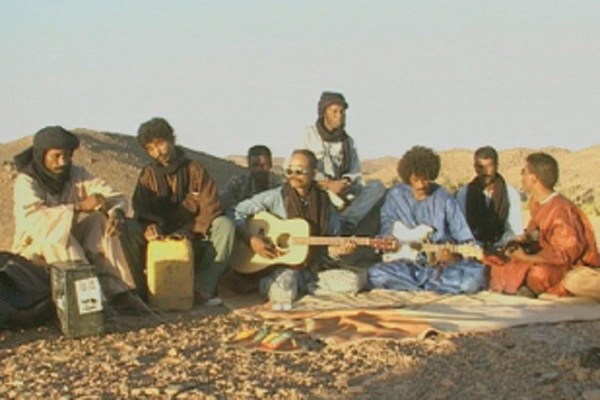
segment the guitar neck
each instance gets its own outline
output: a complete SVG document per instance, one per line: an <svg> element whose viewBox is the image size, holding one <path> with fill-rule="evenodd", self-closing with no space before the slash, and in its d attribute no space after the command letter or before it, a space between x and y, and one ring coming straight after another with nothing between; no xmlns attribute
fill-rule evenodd
<svg viewBox="0 0 600 400"><path fill-rule="evenodd" d="M294 244L316 246L340 246L344 244L349 241L351 241L359 246L372 246L377 240L377 239L366 237L320 237L316 236L314 237L291 237L291 243Z"/></svg>
<svg viewBox="0 0 600 400"><path fill-rule="evenodd" d="M419 243L417 247L422 251L427 252L437 252L442 250L446 250L452 253L460 253L464 245L446 244L421 243Z"/></svg>
<svg viewBox="0 0 600 400"><path fill-rule="evenodd" d="M420 243L417 247L419 251L435 253L443 250L447 250L451 253L457 253L469 257L475 257L481 259L483 254L482 250L472 245L468 244L442 244Z"/></svg>

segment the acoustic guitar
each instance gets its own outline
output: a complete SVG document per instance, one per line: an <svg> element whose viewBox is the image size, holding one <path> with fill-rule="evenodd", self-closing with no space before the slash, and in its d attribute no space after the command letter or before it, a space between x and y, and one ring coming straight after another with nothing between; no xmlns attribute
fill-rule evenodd
<svg viewBox="0 0 600 400"><path fill-rule="evenodd" d="M263 257L253 252L247 244L240 240L236 240L231 260L231 266L235 271L246 274L257 272L276 264L292 266L300 265L306 261L310 246L341 246L350 241L359 246L366 246L386 251L396 249L397 241L393 238L347 237L330 237L310 236L308 222L299 218L283 220L267 212L259 212L247 221L247 229L251 236L262 236L273 245L280 255L272 259Z"/></svg>
<svg viewBox="0 0 600 400"><path fill-rule="evenodd" d="M483 258L483 250L477 246L468 244L434 244L427 241L429 236L435 230L431 227L426 225L419 225L413 228L409 228L400 221L396 221L393 226L392 230L392 234L398 242L397 250L393 252L383 253L383 262L395 261L401 259L405 259L411 261L416 261L418 255L421 253L437 254L445 250L451 253L461 254L464 257L471 257L479 259Z"/></svg>

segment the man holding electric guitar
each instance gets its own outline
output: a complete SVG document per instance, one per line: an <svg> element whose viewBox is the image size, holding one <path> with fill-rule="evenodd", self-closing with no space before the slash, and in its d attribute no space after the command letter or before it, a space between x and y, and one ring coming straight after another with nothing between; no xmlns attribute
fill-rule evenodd
<svg viewBox="0 0 600 400"><path fill-rule="evenodd" d="M258 194L238 204L234 210L236 229L242 243L246 244L250 251L246 251L238 245L232 264L233 269L242 273L257 272L262 268L256 258L264 261L263 267L277 266L260 280L260 293L270 299L275 309L289 309L296 298L307 292L309 284L317 278L309 267L318 263L326 253L323 247L311 247L307 259L302 255L295 259L295 252L288 249L286 235L278 235L274 238L268 236L268 225L274 218L263 220L263 229L252 229L247 220L258 214L265 211L281 219L300 219L308 223L307 231L301 236L338 236L340 227L339 217L326 192L321 189L314 180L316 173L316 157L310 150L294 150L285 171L288 179L284 185ZM348 254L353 251L356 245L352 240L347 239L328 246L329 253L336 255ZM250 254L253 258L245 258L243 254ZM291 254L291 258L286 261L286 256Z"/></svg>
<svg viewBox="0 0 600 400"><path fill-rule="evenodd" d="M370 267L368 273L369 286L398 290L430 290L443 293L473 293L487 288L487 267L468 256L480 257L481 249L469 244L475 242L467 223L454 197L441 187L433 182L438 176L440 169L440 158L429 147L415 146L404 154L398 165L398 172L403 182L394 186L389 190L381 211L381 236L394 235L399 242L401 250L394 254L384 256L384 262ZM436 254L435 259L427 259L422 252L432 252ZM428 235L429 243L423 243L420 248L414 245L422 242L424 235Z"/></svg>

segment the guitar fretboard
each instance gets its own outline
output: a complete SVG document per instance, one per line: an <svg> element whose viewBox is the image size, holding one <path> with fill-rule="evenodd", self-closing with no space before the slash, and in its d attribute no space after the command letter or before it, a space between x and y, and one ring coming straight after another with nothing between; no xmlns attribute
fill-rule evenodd
<svg viewBox="0 0 600 400"><path fill-rule="evenodd" d="M415 250L426 252L438 252L443 250L447 250L451 253L458 253L467 256L471 255L480 258L482 254L482 250L472 245L466 244L443 244L421 243L414 242L409 246Z"/></svg>
<svg viewBox="0 0 600 400"><path fill-rule="evenodd" d="M355 243L360 246L375 246L387 243L390 239L384 239L364 237L292 237L290 240L292 244L322 246L340 246L350 241Z"/></svg>

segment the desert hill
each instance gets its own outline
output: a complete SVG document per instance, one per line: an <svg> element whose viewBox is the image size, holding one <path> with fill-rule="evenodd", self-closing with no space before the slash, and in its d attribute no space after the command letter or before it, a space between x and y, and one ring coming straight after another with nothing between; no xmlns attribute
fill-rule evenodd
<svg viewBox="0 0 600 400"><path fill-rule="evenodd" d="M111 133L103 133L85 129L79 129L74 131L81 140L81 147L75 154L75 163L85 166L93 173L103 178L130 197L141 167L150 160L137 143L134 136ZM600 196L595 195L600 192L600 178L595 173L600 170L600 145L577 151L573 151L557 148L543 148L539 150L552 154L559 162L561 173L558 189L581 206L592 218L600 214ZM32 135L24 138L4 144L0 144L0 183L4 188L0 193L0 224L6 228L0 238L0 250L10 249L14 228L12 190L13 181L16 174L12 160L13 156L32 144ZM453 191L470 180L473 176L472 159L472 150L453 149L440 152L442 168L438 183ZM225 160L211 155L185 148L187 154L204 165L221 188L230 176L242 172L246 162L245 156L228 156ZM363 161L362 168L365 180L380 179L388 187L397 182L396 166L399 159L387 156ZM526 156L535 150L521 148L499 151L500 171L509 183L518 188L520 187L520 173ZM284 157L274 157L275 171L281 172Z"/></svg>
<svg viewBox="0 0 600 400"><path fill-rule="evenodd" d="M499 152L499 166L500 172L510 184L518 188L520 187L520 172L523 167L526 156L535 151L542 151L550 154L557 159L560 167L560 176L558 189L570 196L582 194L588 189L597 187L600 182L594 175L589 173L595 167L600 165L600 145L574 152L564 149L550 147L535 150L522 148L503 150ZM473 151L464 149L453 149L439 152L442 162L441 174L437 181L452 191L468 182L474 175L472 163ZM390 156L361 162L365 179L380 179L388 186L398 181L396 170L398 159Z"/></svg>
<svg viewBox="0 0 600 400"><path fill-rule="evenodd" d="M520 188L520 173L527 155L535 151L541 151L549 153L558 160L560 168L560 177L557 189L581 206L592 216L600 214L600 198L596 198L595 194L600 192L600 179L594 172L600 169L600 144L578 151L571 151L560 148L549 147L538 149L515 148L499 151L499 164L500 172L511 185ZM441 172L437 182L453 192L471 180L474 175L472 163L473 151L464 149L453 149L439 152L442 162ZM399 178L396 171L398 158L387 156L379 158L365 160L361 162L364 180L380 180L388 187L398 182ZM245 168L246 162L245 156L233 155L225 158ZM274 165L280 171L284 157L274 157Z"/></svg>
<svg viewBox="0 0 600 400"><path fill-rule="evenodd" d="M104 133L83 129L79 129L74 131L81 140L80 148L75 152L74 162L79 165L83 165L94 174L103 178L131 198L135 184L140 170L149 160L145 152L138 144L134 136L111 133ZM12 157L31 145L33 136L29 136L21 139L0 145L0 185L5 188L0 193L0 226L4 226L4 231L0 237L0 250L10 250L14 230L13 211L13 181L17 173L12 162ZM231 175L238 174L244 170L235 164L204 153L184 148L187 154L193 159L198 161L206 167L219 186L223 186Z"/></svg>

